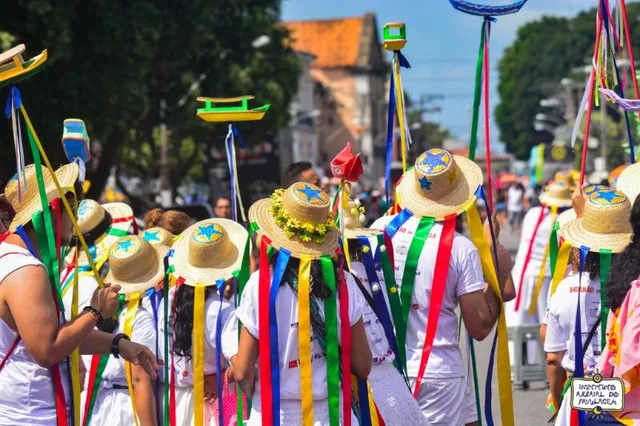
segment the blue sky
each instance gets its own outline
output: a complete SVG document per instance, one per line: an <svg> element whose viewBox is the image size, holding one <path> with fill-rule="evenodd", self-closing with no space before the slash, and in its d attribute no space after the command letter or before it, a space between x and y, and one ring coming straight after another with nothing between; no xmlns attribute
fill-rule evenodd
<svg viewBox="0 0 640 426"><path fill-rule="evenodd" d="M403 21L407 24L407 44L403 51L413 67L409 70L403 70L403 83L412 98L417 99L423 94L443 94L446 98L433 105L441 105L442 112L424 116L425 118L439 123L450 130L455 136L468 140L471 118L475 67L482 19L458 12L452 8L448 0L283 0L282 20L318 19L361 15L369 11L376 12L380 32L384 22ZM493 109L498 102L497 91L497 64L504 48L511 44L516 36L517 28L527 21L535 20L543 15L575 16L579 11L597 6L598 0L530 0L518 14L501 17L492 27L490 50L490 81L491 87L490 102ZM508 4L511 0L477 0L486 4ZM497 141L499 137L497 126L492 124L492 140Z"/></svg>

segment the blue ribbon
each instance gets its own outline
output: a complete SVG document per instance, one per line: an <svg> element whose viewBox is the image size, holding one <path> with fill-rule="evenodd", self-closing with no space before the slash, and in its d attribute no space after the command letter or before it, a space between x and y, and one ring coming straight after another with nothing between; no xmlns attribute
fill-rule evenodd
<svg viewBox="0 0 640 426"><path fill-rule="evenodd" d="M394 121L396 105L395 92L394 75L392 70L391 74L389 88L389 100L388 113L387 132L385 162L386 160L385 169L385 193L387 202L390 203L389 191L391 178L391 171L393 148Z"/></svg>
<svg viewBox="0 0 640 426"><path fill-rule="evenodd" d="M390 238L393 238L398 231L414 214L407 209L403 209L400 213L395 216L387 226L385 229L385 231Z"/></svg>
<svg viewBox="0 0 640 426"><path fill-rule="evenodd" d="M370 250L366 251L362 250L362 260L364 265L372 295L375 303L378 317L384 329L385 335L392 350L395 356L396 360L400 360L398 348L388 307L386 303L376 270L375 263L379 263L373 258L369 241L367 237L358 237L361 247L366 247ZM376 282L379 287L378 291L374 291L373 286ZM379 259L380 254L379 249L376 252L376 257Z"/></svg>
<svg viewBox="0 0 640 426"><path fill-rule="evenodd" d="M235 131L233 125L229 125L231 126L231 131L227 135L225 142L229 172L230 186L231 205L232 213L232 218L235 222L238 219L237 214L237 207L236 184L234 174L234 160L232 155L232 151L234 139Z"/></svg>
<svg viewBox="0 0 640 426"><path fill-rule="evenodd" d="M394 51L398 56L398 60L400 65L400 67L408 69L412 68L406 57L402 54L400 50Z"/></svg>
<svg viewBox="0 0 640 426"><path fill-rule="evenodd" d="M367 383L366 379L357 381L358 389L359 407L361 416L360 423L361 426L371 426L371 414L369 404L368 394Z"/></svg>
<svg viewBox="0 0 640 426"><path fill-rule="evenodd" d="M498 242L494 232L493 222L491 208L485 196L483 186L479 185L475 195L481 199L485 205L485 209L487 213L487 219L489 222L490 232L492 241L493 253L494 257L496 260L495 265L497 276L500 276L499 270L499 266L497 260L498 259L497 252L497 244Z"/></svg>
<svg viewBox="0 0 640 426"><path fill-rule="evenodd" d="M634 145L629 116L627 111L625 109L624 113L630 152L630 164L634 164L635 160ZM612 44L609 28L609 17L607 11L607 6L604 0L601 0L601 13L606 15L603 19L608 42L610 47ZM620 83L622 82L616 60L614 49L610 48L612 58L617 80ZM624 90L622 84L618 84L617 88L620 96L624 99ZM635 79L635 76L631 77Z"/></svg>
<svg viewBox="0 0 640 426"><path fill-rule="evenodd" d="M38 259L40 258L37 251L36 250L27 234L22 225L19 225L16 230L16 232L21 238L27 246L32 255Z"/></svg>
<svg viewBox="0 0 640 426"><path fill-rule="evenodd" d="M21 100L21 96L20 92L16 86L11 86L9 89L9 93L7 99L5 110L5 115L8 119L11 115L12 106L14 110L15 109L20 109L22 101Z"/></svg>
<svg viewBox="0 0 640 426"><path fill-rule="evenodd" d="M223 294L225 286L225 279L218 279L216 282L216 286L218 290L220 298L220 303L216 323L216 379L218 398L218 424L224 424L223 401L223 384L221 363L222 355L222 333L223 325L222 320Z"/></svg>
<svg viewBox="0 0 640 426"><path fill-rule="evenodd" d="M246 150L247 148L245 143L239 130L236 126L232 124L232 130L235 138L236 138L239 140L241 149Z"/></svg>
<svg viewBox="0 0 640 426"><path fill-rule="evenodd" d="M584 377L584 367L583 363L584 355L582 348L583 343L581 325L581 307L580 300L581 294L582 278L586 257L589 252L589 248L581 245L580 249L579 272L579 279L577 303L574 336L575 356L573 377L577 377L579 378ZM579 426L583 426L586 421L586 412L578 410L578 422Z"/></svg>
<svg viewBox="0 0 640 426"><path fill-rule="evenodd" d="M493 368L498 334L496 329L494 336L490 353L489 362L486 379L485 388L485 418L488 426L493 426L494 424L492 416L491 395L492 386Z"/></svg>
<svg viewBox="0 0 640 426"><path fill-rule="evenodd" d="M291 256L291 252L286 249L280 248L273 273L269 296L269 328L270 350L272 389L273 418L274 426L280 426L280 388L279 365L278 340L278 331L276 305L278 291Z"/></svg>

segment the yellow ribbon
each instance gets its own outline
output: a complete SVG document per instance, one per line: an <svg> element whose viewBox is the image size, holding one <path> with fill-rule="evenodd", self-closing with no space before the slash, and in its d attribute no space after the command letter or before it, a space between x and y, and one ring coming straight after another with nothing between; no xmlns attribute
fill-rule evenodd
<svg viewBox="0 0 640 426"><path fill-rule="evenodd" d="M54 170L31 122L23 103L19 106L25 120L25 125L30 129L41 156L50 174L60 198L70 218L76 234L87 256L89 264L96 279L99 288L103 288L104 284L94 263L90 255L89 249L77 222L76 217L67 200Z"/></svg>
<svg viewBox="0 0 640 426"><path fill-rule="evenodd" d="M78 348L71 353L71 375L73 390L74 414L74 424L80 425L80 388L79 367L80 357ZM72 285L73 289L71 311L71 319L74 320L78 314L78 301L79 297L78 290L78 264L77 259L74 265L74 280ZM74 191L74 198L75 216L77 216L78 203L76 195Z"/></svg>
<svg viewBox="0 0 640 426"><path fill-rule="evenodd" d="M370 412L371 426L379 426L379 421L378 417L375 403L373 397L372 392L369 381L367 379L367 389Z"/></svg>
<svg viewBox="0 0 640 426"><path fill-rule="evenodd" d="M205 283L197 282L195 287L193 321L193 353L194 385L194 425L200 426L204 424L204 360L205 356L204 341L204 334L205 324L204 326L205 287Z"/></svg>
<svg viewBox="0 0 640 426"><path fill-rule="evenodd" d="M404 113L403 96L400 72L400 62L397 53L394 53L394 65L393 69L394 73L395 88L396 94L396 108L401 139L401 153L403 173L406 171L407 167L406 137L406 132L404 119L405 119Z"/></svg>
<svg viewBox="0 0 640 426"><path fill-rule="evenodd" d="M509 357L507 330L505 312L502 296L497 277L492 255L485 238L483 226L475 203L470 203L466 210L470 234L473 242L479 252L481 260L483 272L490 286L499 299L502 305L496 331L498 335L497 356L498 387L499 391L502 426L514 426L513 400L511 382L511 373Z"/></svg>
<svg viewBox="0 0 640 426"><path fill-rule="evenodd" d="M135 293L137 294L129 295L129 297L123 329L123 333L131 337L134 322L138 309L140 301L140 293ZM131 402L134 416L135 424L138 425L138 420L135 407L134 394L131 372L131 366L129 362L125 360L124 362L126 379L131 399Z"/></svg>
<svg viewBox="0 0 640 426"><path fill-rule="evenodd" d="M311 256L302 255L300 259L300 265L298 279L298 322L299 344L300 368L300 382L302 409L302 422L303 426L312 426L314 421L313 412L312 374L311 357L311 336L310 313L310 278Z"/></svg>
<svg viewBox="0 0 640 426"><path fill-rule="evenodd" d="M536 284L531 302L528 310L528 314L533 317L537 304L537 300L541 291L544 281L547 263L550 253L551 244L548 243L545 250L543 257L542 265L538 275ZM558 206L551 206L551 229L553 229L555 225L557 218Z"/></svg>
<svg viewBox="0 0 640 426"><path fill-rule="evenodd" d="M344 210L348 208L348 203L350 191L351 184L348 182L343 180L340 185L341 186L340 197L340 217L339 215L340 223L340 232L344 237ZM349 270L351 270L351 260L347 240L343 238L343 244L344 256L346 260L347 264Z"/></svg>
<svg viewBox="0 0 640 426"><path fill-rule="evenodd" d="M550 298L554 294L560 281L564 278L570 255L571 251L571 246L568 241L564 241L558 252L558 256L556 264L556 268L553 272L553 276L550 291Z"/></svg>

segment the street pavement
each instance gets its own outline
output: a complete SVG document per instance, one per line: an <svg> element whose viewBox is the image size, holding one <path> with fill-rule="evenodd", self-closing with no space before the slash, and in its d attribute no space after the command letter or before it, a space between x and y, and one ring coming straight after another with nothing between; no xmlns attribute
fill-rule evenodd
<svg viewBox="0 0 640 426"><path fill-rule="evenodd" d="M545 408L545 404L548 393L548 389L545 382L531 382L529 390L521 390L513 389L514 416L516 426L539 426L547 424L552 413ZM482 342L475 342L475 348L478 368L481 403L483 413L482 424L486 425L484 410L486 376L493 335L493 333ZM508 225L501 231L500 242L515 256L520 240L519 234L511 234ZM494 359L494 373L492 383L492 409L494 424L501 426L499 402L499 393L497 385L496 367ZM461 336L461 342L466 342L466 337ZM461 343L464 353L467 347Z"/></svg>

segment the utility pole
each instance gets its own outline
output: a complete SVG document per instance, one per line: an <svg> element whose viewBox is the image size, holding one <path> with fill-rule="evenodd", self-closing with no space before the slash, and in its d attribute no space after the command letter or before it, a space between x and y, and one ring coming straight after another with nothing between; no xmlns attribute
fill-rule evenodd
<svg viewBox="0 0 640 426"><path fill-rule="evenodd" d="M160 127L161 156L160 161L161 165L160 182L160 187L161 203L164 207L168 207L171 205L172 201L170 186L170 173L168 161L168 138L166 120L166 109L167 105L165 100L163 98L160 102L160 116L161 120Z"/></svg>

